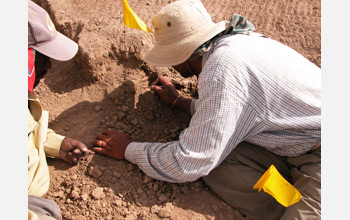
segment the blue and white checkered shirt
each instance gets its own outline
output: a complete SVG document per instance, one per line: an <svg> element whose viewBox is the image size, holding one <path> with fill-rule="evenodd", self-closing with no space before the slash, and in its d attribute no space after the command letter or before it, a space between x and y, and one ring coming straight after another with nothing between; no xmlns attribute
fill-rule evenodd
<svg viewBox="0 0 350 220"><path fill-rule="evenodd" d="M221 163L240 142L246 141L265 148L279 155L286 156L297 156L305 153L321 141L321 69L292 49L278 42L268 38L238 34L223 37L217 40L212 48L203 58L203 69L198 78L198 87L199 99L193 102L193 115L189 127L180 134L179 141L164 143L130 143L126 150L126 159L137 165L149 176L160 180L172 182L183 182L194 181L207 174Z"/></svg>

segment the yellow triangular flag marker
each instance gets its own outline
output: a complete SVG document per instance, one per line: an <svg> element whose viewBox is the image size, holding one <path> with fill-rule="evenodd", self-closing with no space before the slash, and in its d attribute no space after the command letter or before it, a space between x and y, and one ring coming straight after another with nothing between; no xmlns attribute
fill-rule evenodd
<svg viewBox="0 0 350 220"><path fill-rule="evenodd" d="M279 203L286 207L287 207L297 202L301 199L302 196L298 190L286 180L285 180L275 167L276 166L272 165L270 167L262 176L254 186L253 189L259 189L259 193L263 188L266 193L267 193L274 197Z"/></svg>
<svg viewBox="0 0 350 220"><path fill-rule="evenodd" d="M153 31L137 16L129 6L127 2L127 0L123 0L123 6L124 24L127 26L131 28L139 29L144 31L153 33Z"/></svg>

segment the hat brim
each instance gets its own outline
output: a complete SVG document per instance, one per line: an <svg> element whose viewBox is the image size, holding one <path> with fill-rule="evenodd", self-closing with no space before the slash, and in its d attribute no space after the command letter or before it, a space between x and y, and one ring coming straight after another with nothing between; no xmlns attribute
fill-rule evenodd
<svg viewBox="0 0 350 220"><path fill-rule="evenodd" d="M193 53L198 47L219 33L223 31L226 27L227 21L222 21L217 23L212 23L212 25L207 25L195 31L195 33L204 33L202 34L194 34L189 37L182 40L182 41L167 45L161 45L156 43L149 53L143 58L147 63L152 65L161 67L170 66L175 66L179 64L184 63Z"/></svg>
<svg viewBox="0 0 350 220"><path fill-rule="evenodd" d="M78 50L78 44L73 41L62 34L58 32L57 31L57 36L53 41L47 42L47 43L35 46L32 46L32 48L45 55L56 60L62 61L66 61L72 59L76 54Z"/></svg>

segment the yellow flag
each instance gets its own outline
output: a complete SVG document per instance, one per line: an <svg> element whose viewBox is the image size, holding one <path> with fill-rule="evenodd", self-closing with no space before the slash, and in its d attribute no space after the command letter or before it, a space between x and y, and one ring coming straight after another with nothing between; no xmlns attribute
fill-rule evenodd
<svg viewBox="0 0 350 220"><path fill-rule="evenodd" d="M127 0L123 0L123 10L124 20L124 24L129 27L146 31L147 32L151 32L153 33L151 29L137 16L129 6L127 2Z"/></svg>
<svg viewBox="0 0 350 220"><path fill-rule="evenodd" d="M269 169L265 172L252 189L259 189L259 193L263 188L266 193L267 193L274 197L279 203L286 207L287 207L297 202L301 199L302 196L298 190L286 180L285 180L275 167L274 165L271 165Z"/></svg>

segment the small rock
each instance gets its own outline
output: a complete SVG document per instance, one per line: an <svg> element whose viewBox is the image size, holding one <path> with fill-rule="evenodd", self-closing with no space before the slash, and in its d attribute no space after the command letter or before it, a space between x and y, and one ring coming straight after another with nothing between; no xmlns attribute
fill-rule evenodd
<svg viewBox="0 0 350 220"><path fill-rule="evenodd" d="M119 119L122 119L125 115L126 114L121 111L118 111L117 115Z"/></svg>
<svg viewBox="0 0 350 220"><path fill-rule="evenodd" d="M144 183L146 184L152 181L154 179L148 176L146 174L144 178Z"/></svg>
<svg viewBox="0 0 350 220"><path fill-rule="evenodd" d="M154 185L153 183L153 189L152 187L153 191L156 191L154 192L158 191L159 187L159 185L157 181Z"/></svg>
<svg viewBox="0 0 350 220"><path fill-rule="evenodd" d="M105 196L104 192L102 191L104 191L102 187L97 187L91 194L93 198L97 200L100 199L104 198Z"/></svg>
<svg viewBox="0 0 350 220"><path fill-rule="evenodd" d="M57 192L53 193L54 198L55 197L62 198L63 200L64 196L64 192L62 191Z"/></svg>
<svg viewBox="0 0 350 220"><path fill-rule="evenodd" d="M117 178L119 179L122 175L118 172L116 171L112 174Z"/></svg>
<svg viewBox="0 0 350 220"><path fill-rule="evenodd" d="M96 106L95 107L95 111L98 112L102 109L102 107L98 105Z"/></svg>
<svg viewBox="0 0 350 220"><path fill-rule="evenodd" d="M116 115L114 116L113 116L112 120L114 123L118 121L118 116Z"/></svg>
<svg viewBox="0 0 350 220"><path fill-rule="evenodd" d="M121 130L125 130L124 131L128 129L128 128L125 124L121 122L117 122L115 125L115 127Z"/></svg>
<svg viewBox="0 0 350 220"><path fill-rule="evenodd" d="M88 194L87 193L83 193L81 196L81 198L84 202L85 201L88 199Z"/></svg>
<svg viewBox="0 0 350 220"><path fill-rule="evenodd" d="M64 129L66 131L68 131L70 129L67 125Z"/></svg>
<svg viewBox="0 0 350 220"><path fill-rule="evenodd" d="M114 206L121 207L123 206L123 202L121 200L117 200L112 203Z"/></svg>
<svg viewBox="0 0 350 220"><path fill-rule="evenodd" d="M173 210L173 205L170 203L166 203L165 207L163 207L159 210L158 215L160 217L164 218L171 217Z"/></svg>
<svg viewBox="0 0 350 220"><path fill-rule="evenodd" d="M112 122L106 122L106 126L110 128L114 127L114 123Z"/></svg>
<svg viewBox="0 0 350 220"><path fill-rule="evenodd" d="M164 194L160 194L159 198L157 199L161 202L164 202L168 200L167 196Z"/></svg>
<svg viewBox="0 0 350 220"><path fill-rule="evenodd" d="M84 216L80 215L78 216L74 216L70 219L75 220L86 220L86 218Z"/></svg>
<svg viewBox="0 0 350 220"><path fill-rule="evenodd" d="M71 219L71 213L69 212L64 212L63 214L66 219Z"/></svg>
<svg viewBox="0 0 350 220"><path fill-rule="evenodd" d="M161 207L157 205L153 205L150 210L151 213L153 214L158 213L158 212L161 208Z"/></svg>
<svg viewBox="0 0 350 220"><path fill-rule="evenodd" d="M145 212L147 211L143 211L141 212L140 212L137 219L140 220L146 220L150 219L147 213Z"/></svg>
<svg viewBox="0 0 350 220"><path fill-rule="evenodd" d="M134 165L130 163L126 165L128 166L126 168L128 172L130 172L134 170Z"/></svg>
<svg viewBox="0 0 350 220"><path fill-rule="evenodd" d="M131 120L131 124L136 125L138 124L138 122L137 118L133 118L135 119Z"/></svg>
<svg viewBox="0 0 350 220"><path fill-rule="evenodd" d="M71 180L74 180L72 181L77 180L78 176L75 174L71 176Z"/></svg>
<svg viewBox="0 0 350 220"><path fill-rule="evenodd" d="M102 174L102 170L101 172L100 169L96 166L90 166L89 171L88 170L89 175L95 178L99 178Z"/></svg>
<svg viewBox="0 0 350 220"><path fill-rule="evenodd" d="M79 198L80 196L78 192L73 190L70 195L71 195L71 197L75 200Z"/></svg>
<svg viewBox="0 0 350 220"><path fill-rule="evenodd" d="M215 214L216 213L217 213L219 209L219 208L217 204L212 204L212 206L211 207Z"/></svg>

